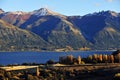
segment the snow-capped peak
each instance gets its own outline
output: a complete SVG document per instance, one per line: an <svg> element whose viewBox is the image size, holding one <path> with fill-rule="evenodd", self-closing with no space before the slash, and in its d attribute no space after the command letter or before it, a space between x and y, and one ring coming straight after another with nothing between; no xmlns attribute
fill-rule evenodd
<svg viewBox="0 0 120 80"><path fill-rule="evenodd" d="M39 10L35 10L32 12L30 12L30 14L40 16L52 15L56 15L60 17L65 17L65 16L58 13L52 11L47 8L40 8Z"/></svg>
<svg viewBox="0 0 120 80"><path fill-rule="evenodd" d="M49 10L45 8L41 8L41 9L33 11L32 14L38 15L41 16L47 15L49 12L47 11Z"/></svg>
<svg viewBox="0 0 120 80"><path fill-rule="evenodd" d="M5 12L1 9L0 10L0 14L3 13Z"/></svg>

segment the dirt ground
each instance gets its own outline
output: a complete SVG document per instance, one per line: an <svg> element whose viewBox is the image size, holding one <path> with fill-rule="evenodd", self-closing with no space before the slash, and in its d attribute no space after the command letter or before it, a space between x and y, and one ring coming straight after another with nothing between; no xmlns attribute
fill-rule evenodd
<svg viewBox="0 0 120 80"><path fill-rule="evenodd" d="M116 80L114 78L115 74L120 73L120 64L118 63L106 63L108 64L104 63L102 64L90 64L78 65L74 65L70 66L72 65L62 66L55 66L54 69L62 70L69 71L73 71L71 72L78 74L76 76L68 80Z"/></svg>

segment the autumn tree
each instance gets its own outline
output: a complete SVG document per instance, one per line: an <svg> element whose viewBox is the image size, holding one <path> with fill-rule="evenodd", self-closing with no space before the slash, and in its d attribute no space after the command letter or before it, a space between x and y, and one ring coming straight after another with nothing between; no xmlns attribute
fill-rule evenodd
<svg viewBox="0 0 120 80"><path fill-rule="evenodd" d="M103 55L101 53L98 57L99 62L102 62L103 60Z"/></svg>
<svg viewBox="0 0 120 80"><path fill-rule="evenodd" d="M119 64L120 62L120 53L117 54L118 60Z"/></svg>
<svg viewBox="0 0 120 80"><path fill-rule="evenodd" d="M72 55L68 55L66 59L66 61L69 63L67 64L72 64L73 62L73 56Z"/></svg>
<svg viewBox="0 0 120 80"><path fill-rule="evenodd" d="M94 59L93 58L92 55L89 55L88 58L90 60Z"/></svg>
<svg viewBox="0 0 120 80"><path fill-rule="evenodd" d="M78 64L81 64L81 57L79 55L77 59L78 60Z"/></svg>
<svg viewBox="0 0 120 80"><path fill-rule="evenodd" d="M94 60L97 60L98 56L97 54L94 54L93 57Z"/></svg>
<svg viewBox="0 0 120 80"><path fill-rule="evenodd" d="M103 60L106 64L108 61L108 55L106 54L104 55L103 56Z"/></svg>
<svg viewBox="0 0 120 80"><path fill-rule="evenodd" d="M114 63L114 57L115 56L111 55L110 55L109 59L110 57L110 62L113 63Z"/></svg>

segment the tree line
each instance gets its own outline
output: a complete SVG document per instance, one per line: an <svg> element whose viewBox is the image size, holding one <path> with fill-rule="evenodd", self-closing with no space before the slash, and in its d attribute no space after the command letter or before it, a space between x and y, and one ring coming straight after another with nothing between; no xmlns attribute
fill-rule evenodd
<svg viewBox="0 0 120 80"><path fill-rule="evenodd" d="M119 53L115 55L110 54L112 55L104 54L97 54L89 55L89 56L85 58L81 58L81 56L76 57L78 58L73 57L73 55L61 56L59 58L59 63L64 64L78 64L91 63L120 63L120 53Z"/></svg>

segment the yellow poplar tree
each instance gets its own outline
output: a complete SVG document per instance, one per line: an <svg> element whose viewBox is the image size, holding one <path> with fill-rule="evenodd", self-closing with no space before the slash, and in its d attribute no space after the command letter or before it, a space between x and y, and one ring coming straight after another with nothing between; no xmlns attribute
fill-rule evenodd
<svg viewBox="0 0 120 80"><path fill-rule="evenodd" d="M79 55L78 57L77 61L78 59L78 64L81 64L81 57Z"/></svg>
<svg viewBox="0 0 120 80"><path fill-rule="evenodd" d="M106 62L108 61L108 55L104 54L106 55L103 55L103 59L105 63Z"/></svg>
<svg viewBox="0 0 120 80"><path fill-rule="evenodd" d="M101 53L99 56L99 61L102 62L103 61L103 57Z"/></svg>
<svg viewBox="0 0 120 80"><path fill-rule="evenodd" d="M114 56L112 55L110 55L110 59L113 64L114 62Z"/></svg>
<svg viewBox="0 0 120 80"><path fill-rule="evenodd" d="M93 55L93 59L97 60L98 56L99 55L95 54Z"/></svg>

